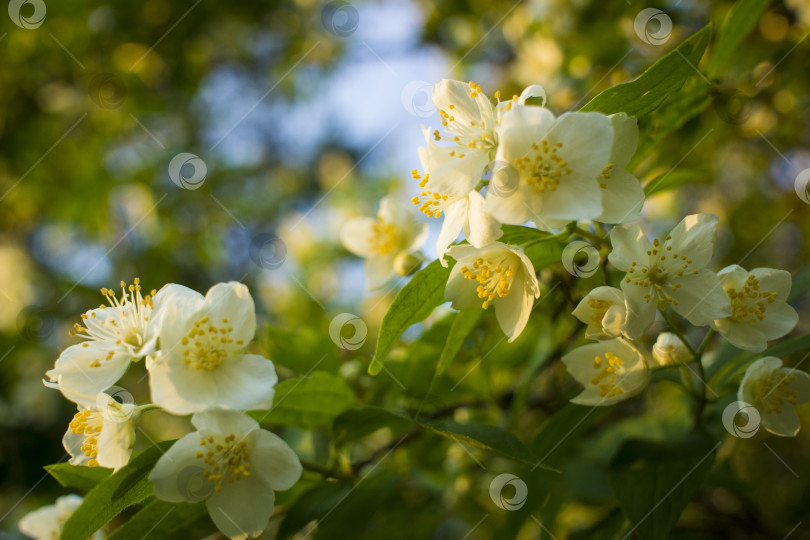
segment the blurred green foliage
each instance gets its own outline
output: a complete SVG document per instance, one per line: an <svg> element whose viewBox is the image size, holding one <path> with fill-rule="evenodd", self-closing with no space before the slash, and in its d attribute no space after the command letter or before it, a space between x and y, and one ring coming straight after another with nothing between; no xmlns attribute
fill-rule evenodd
<svg viewBox="0 0 810 540"><path fill-rule="evenodd" d="M0 528L13 532L18 517L68 491L44 472L43 466L66 458L60 443L72 407L40 382L44 372L71 341L66 332L80 312L99 304L98 287L139 276L147 289L172 281L203 291L218 280L242 280L250 286L265 324L258 347L273 359L283 380L303 380L318 401L328 395L330 414L314 421L292 403L263 420L313 465L294 489L278 496L278 537L292 537L318 521L317 538L620 538L632 528L616 504L617 485L637 482L633 466L690 471L690 454L663 450L690 436L689 398L663 376L643 397L589 415L567 401L578 389L557 360L581 338L570 309L603 275L576 281L557 265L542 265L543 295L523 336L507 346L490 312L472 321L440 307L422 323L425 331L394 336L384 367L375 378L367 375L379 326L395 291L362 292L357 262L340 247L335 230L350 216L371 213L381 195L393 188L408 192L407 170L385 165L391 144L376 148L388 126L369 142L358 143L344 136L351 128L312 112L336 103L334 77L348 72L356 107L347 117L373 124L363 101L378 91L352 68L359 54L384 74L398 55L431 54L449 69L445 76L476 79L488 93L499 88L507 95L535 82L545 86L554 112L578 109L606 88L628 81L710 21L713 25L709 56L674 95L641 122L642 144L634 161L636 176L653 186L645 210L661 231L694 211L715 212L723 223L715 263L783 268L806 276L810 246L808 207L794 192L794 177L810 165L808 42L810 7L801 2L751 4L750 16L735 24L746 38L717 43L732 2L673 2L661 7L673 20L673 34L661 45L646 44L635 33L632 21L643 6L628 2L446 0L408 3L417 38L397 48L397 35L377 50L367 31L405 26L395 2L357 3L343 32L324 18L331 6L312 0L224 3L162 0L105 5L69 0L48 3L44 25L23 30L6 18L0 28L0 470ZM807 428L788 441L760 433L750 440L724 436L701 486L681 486L684 509L671 538L810 538L807 516L810 441ZM368 324L368 338L358 350L339 349L329 337L329 322L341 311L356 313ZM209 176L196 191L177 188L166 169L178 152L194 152L205 161ZM529 487L525 505L514 513L497 507L489 495L490 481L500 473L517 474ZM160 416L145 421L138 446L183 435L186 421ZM719 394L733 392L747 358L724 348L717 356L732 363L709 381ZM807 280L796 279L794 303L801 317L796 336L810 331ZM419 122L396 95L398 133L411 130L418 139ZM207 517L188 512L188 538L213 532ZM148 400L140 369L121 382L141 403ZM646 440L640 465L620 450L630 438ZM803 341L786 352L786 365L803 362L808 346ZM716 427L728 399L710 405L706 413ZM288 136L299 131L314 144L295 149ZM163 513L159 503L148 504L140 520ZM396 74L403 82L431 75ZM535 457L556 471L528 465ZM395 150L415 156L416 146Z"/></svg>

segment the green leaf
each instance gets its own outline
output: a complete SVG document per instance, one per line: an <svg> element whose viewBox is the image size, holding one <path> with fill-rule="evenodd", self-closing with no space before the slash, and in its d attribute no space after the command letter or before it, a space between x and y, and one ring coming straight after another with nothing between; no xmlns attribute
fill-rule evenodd
<svg viewBox="0 0 810 540"><path fill-rule="evenodd" d="M369 374L376 375L382 370L382 365L391 349L406 329L428 317L436 307L445 302L444 295L445 286L450 273L450 268L444 268L437 259L415 274L407 284L399 291L384 317L382 321L374 355L368 369Z"/></svg>
<svg viewBox="0 0 810 540"><path fill-rule="evenodd" d="M338 447L371 434L382 428L388 427L397 430L406 429L414 425L413 420L405 415L379 407L367 406L347 410L342 413L333 421L333 443Z"/></svg>
<svg viewBox="0 0 810 540"><path fill-rule="evenodd" d="M638 440L629 440L620 448L611 464L610 473L610 484L624 513L633 524L631 531L643 540L666 540L684 508L697 492L713 464L715 452L719 444L704 433L694 432L680 442L656 443Z"/></svg>
<svg viewBox="0 0 810 540"><path fill-rule="evenodd" d="M457 442L483 449L487 451L499 454L515 461L549 470L554 470L544 465L538 465L538 460L523 444L514 434L496 427L472 422L466 422L462 423L451 420L445 421L425 420L417 423L433 432Z"/></svg>
<svg viewBox="0 0 810 540"><path fill-rule="evenodd" d="M277 540L283 540L292 536L311 522L319 520L339 504L351 490L351 485L343 483L321 483L304 493L292 504L280 526L277 536Z"/></svg>
<svg viewBox="0 0 810 540"><path fill-rule="evenodd" d="M550 233L535 228L516 225L502 225L503 234L498 241L504 243L515 245L522 245L531 242L542 242L551 240L555 236Z"/></svg>
<svg viewBox="0 0 810 540"><path fill-rule="evenodd" d="M321 371L314 371L311 376L285 380L276 387L273 407L267 412L255 411L250 414L264 425L299 427L303 429L314 429L327 425L345 410L355 404L355 396L344 380L337 376Z"/></svg>
<svg viewBox="0 0 810 540"><path fill-rule="evenodd" d="M544 462L560 464L568 454L567 450L572 447L606 410L604 408L583 406L574 404L568 404L545 420L531 445L535 455Z"/></svg>
<svg viewBox="0 0 810 540"><path fill-rule="evenodd" d="M156 462L175 441L163 441L132 458L129 464L99 483L85 497L81 505L67 520L60 536L60 540L86 540L125 509L141 502L153 495L153 488L147 477Z"/></svg>
<svg viewBox="0 0 810 540"><path fill-rule="evenodd" d="M82 490L90 490L100 482L112 475L112 470L107 468L99 467L78 466L67 463L61 463L44 466L45 470L60 483L63 487L74 488Z"/></svg>
<svg viewBox="0 0 810 540"><path fill-rule="evenodd" d="M561 240L550 233L529 227L509 225L503 225L501 229L505 232L499 241L513 245L522 246L529 245L523 248L525 254L531 261L536 271L554 264L561 264L562 253L564 246Z"/></svg>
<svg viewBox="0 0 810 540"><path fill-rule="evenodd" d="M126 522L108 536L108 540L142 540L148 537L151 540L173 540L178 538L178 532L185 531L198 520L207 515L207 511L204 502L194 504L184 503L171 503L156 499L153 499Z"/></svg>
<svg viewBox="0 0 810 540"><path fill-rule="evenodd" d="M645 186L644 190L647 197L659 193L672 190L684 185L691 183L700 182L708 180L708 174L704 171L683 169L671 171L658 176L652 180Z"/></svg>
<svg viewBox="0 0 810 540"><path fill-rule="evenodd" d="M337 349L328 334L309 327L304 326L293 331L279 329L271 327L267 327L267 349L269 358L275 363L288 368L299 374L305 374L316 369L333 373L337 373L339 362Z"/></svg>
<svg viewBox="0 0 810 540"><path fill-rule="evenodd" d="M607 114L622 112L640 119L661 105L666 98L680 89L686 79L693 75L711 37L711 25L707 25L687 39L652 65L634 80L608 88L595 97L580 110L585 111L595 111Z"/></svg>
<svg viewBox="0 0 810 540"><path fill-rule="evenodd" d="M739 0L729 12L716 38L708 66L708 71L711 76L718 75L720 71L725 70L731 63L741 43L756 25L762 14L770 3L770 0Z"/></svg>
<svg viewBox="0 0 810 540"><path fill-rule="evenodd" d="M438 377L442 375L459 352L467 337L474 329L483 315L484 309L474 308L459 311L452 324L439 360L434 377Z"/></svg>
<svg viewBox="0 0 810 540"><path fill-rule="evenodd" d="M788 298L788 302L793 302L805 294L810 288L810 266L806 266L795 275L792 279L792 287Z"/></svg>

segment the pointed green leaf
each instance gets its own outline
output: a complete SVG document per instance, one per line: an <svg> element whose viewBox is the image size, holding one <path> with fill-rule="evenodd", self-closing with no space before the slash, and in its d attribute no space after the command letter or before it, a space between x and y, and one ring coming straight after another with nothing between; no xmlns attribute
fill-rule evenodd
<svg viewBox="0 0 810 540"><path fill-rule="evenodd" d="M368 369L369 374L376 375L382 370L382 365L391 349L406 329L428 317L436 307L445 302L444 295L445 286L450 273L450 267L445 269L437 259L415 274L407 284L399 291L383 319L381 325L374 355Z"/></svg>
<svg viewBox="0 0 810 540"><path fill-rule="evenodd" d="M608 88L595 97L580 110L585 111L595 111L607 114L622 112L640 119L658 107L671 94L678 91L686 80L694 74L711 37L711 25L707 25L687 39L648 68L637 79Z"/></svg>

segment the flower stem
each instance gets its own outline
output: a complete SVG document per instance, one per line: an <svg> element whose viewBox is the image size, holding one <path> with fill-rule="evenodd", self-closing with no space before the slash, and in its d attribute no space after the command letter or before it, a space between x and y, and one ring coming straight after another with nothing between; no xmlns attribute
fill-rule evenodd
<svg viewBox="0 0 810 540"><path fill-rule="evenodd" d="M160 406L152 403L148 403L150 404L145 404L138 407L138 412L141 413L151 410L156 410L162 408Z"/></svg>
<svg viewBox="0 0 810 540"><path fill-rule="evenodd" d="M571 232L578 235L582 237L593 241L601 245L606 246L610 246L609 241L605 238L601 237L598 235L585 230L575 224L571 229Z"/></svg>
<svg viewBox="0 0 810 540"><path fill-rule="evenodd" d="M697 404L694 416L694 424L697 428L702 422L702 415L707 402L706 387L707 387L705 371L702 362L702 356L716 332L710 328L697 350L694 349L683 334L677 327L671 316L665 310L659 310L671 332L675 333L691 353L692 357L689 361L679 363L676 365L684 365L694 362L697 368L697 376L700 382L700 391L697 397Z"/></svg>
<svg viewBox="0 0 810 540"><path fill-rule="evenodd" d="M318 473L327 478L343 479L347 479L349 477L334 470L310 461L300 460L302 467L306 470Z"/></svg>

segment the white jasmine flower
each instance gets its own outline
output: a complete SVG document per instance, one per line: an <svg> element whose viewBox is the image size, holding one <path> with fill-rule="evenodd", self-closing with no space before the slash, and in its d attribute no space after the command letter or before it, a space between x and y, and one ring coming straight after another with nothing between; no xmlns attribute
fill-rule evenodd
<svg viewBox="0 0 810 540"><path fill-rule="evenodd" d="M456 183L468 186L467 193L480 181L487 166L493 158L498 144L498 127L505 113L515 107L523 107L529 98L541 98L544 104L546 100L545 90L539 85L528 86L521 94L501 103L499 91L494 94L498 104L493 104L478 84L473 82L465 83L454 80L444 79L434 86L432 100L442 119L441 123L446 132L443 136L437 129L432 134L435 141L447 141L451 146L440 146L429 143L427 148L421 149L420 155L423 165L440 188Z"/></svg>
<svg viewBox="0 0 810 540"><path fill-rule="evenodd" d="M436 245L437 254L442 264L447 266L444 256L449 245L454 242L462 231L470 244L476 247L482 247L496 240L502 235L501 224L486 212L484 198L477 190L483 168L475 175L457 174L431 175L431 171L442 170L452 170L454 163L442 163L449 155L439 150L429 139L426 148L420 148L420 156L425 173L423 177L417 170L412 171L413 178L420 180L419 186L422 190L419 196L414 197L412 201L426 216L439 218L444 214L444 220ZM490 161L487 157L485 165Z"/></svg>
<svg viewBox="0 0 810 540"><path fill-rule="evenodd" d="M810 401L810 375L800 370L782 367L782 361L775 357L764 357L754 362L747 368L738 391L738 400L753 405L760 414L761 424L766 430L776 435L789 437L796 436L800 428L799 419L793 407Z"/></svg>
<svg viewBox="0 0 810 540"><path fill-rule="evenodd" d="M738 265L731 265L718 272L721 285L730 301L732 311L729 317L712 321L711 326L733 345L739 348L755 352L765 351L768 341L781 337L789 333L798 323L798 313L786 302L793 282L788 271L765 268L754 269L750 273Z"/></svg>
<svg viewBox="0 0 810 540"><path fill-rule="evenodd" d="M160 355L148 365L152 401L173 414L183 415L213 409L243 410L271 407L277 378L272 362L261 356L243 352L254 336L256 323L254 302L246 286L236 281L214 285L204 297L195 291L179 285L171 284L164 287L173 299L164 305L158 318L161 347Z"/></svg>
<svg viewBox="0 0 810 540"><path fill-rule="evenodd" d="M139 415L135 404L119 403L107 394L99 394L94 405L87 407L79 406L79 412L75 414L63 438L63 445L71 456L70 463L74 465L101 466L117 470L128 463L135 440L135 426Z"/></svg>
<svg viewBox="0 0 810 540"><path fill-rule="evenodd" d="M495 161L508 165L494 172L492 181L495 185L510 186L509 190L487 190L486 209L500 222L512 224L521 224L532 219L539 229L548 230L559 227L572 220L597 218L602 212L602 191L596 179L608 168L614 137L614 130L608 117L599 113L566 113L557 118L547 109L542 107L522 106L506 111L497 129L498 143Z"/></svg>
<svg viewBox="0 0 810 540"><path fill-rule="evenodd" d="M377 219L365 217L351 219L341 229L341 239L344 246L352 253L365 259L365 270L368 288L373 289L380 288L393 277L396 257L401 253L417 251L423 246L428 234L427 224L417 222L412 212L391 196L381 199Z"/></svg>
<svg viewBox="0 0 810 540"><path fill-rule="evenodd" d="M626 309L624 295L621 290L606 286L601 286L594 289L586 295L573 311L573 315L582 322L588 325L585 336L592 339L613 339L621 336L626 317Z"/></svg>
<svg viewBox="0 0 810 540"><path fill-rule="evenodd" d="M582 346L565 355L562 360L570 374L586 388L570 402L590 406L608 406L635 396L642 392L650 380L650 374L645 359L645 355L625 339L612 339Z"/></svg>
<svg viewBox="0 0 810 540"><path fill-rule="evenodd" d="M598 177L597 181L602 192L602 213L593 220L608 223L628 223L640 219L640 213L645 197L644 191L638 179L625 169L636 151L638 139L638 130L636 118L628 117L625 113L617 113L608 117L614 130L613 144L611 149L610 162Z"/></svg>
<svg viewBox="0 0 810 540"><path fill-rule="evenodd" d="M226 411L194 414L191 422L198 430L179 439L158 461L149 477L158 498L170 502L199 502L204 499L209 514L220 531L229 538L240 539L257 537L267 525L274 508L274 492L289 489L298 481L302 471L300 462L293 450L280 438L271 432L260 429L258 423L243 413ZM205 483L205 487L192 489L186 484L191 480L201 480Z"/></svg>
<svg viewBox="0 0 810 540"><path fill-rule="evenodd" d="M78 336L86 340L64 350L51 370L46 373L50 382L46 382L47 386L59 388L66 398L77 403L83 402L102 392L119 380L131 363L155 352L157 337L151 317L155 302L161 302L154 292L142 298L140 281L137 277L129 287L121 281L122 294L119 298L112 289L101 289L109 304L89 311L82 315L82 325L76 324L71 335Z"/></svg>
<svg viewBox="0 0 810 540"><path fill-rule="evenodd" d="M445 292L445 298L452 302L452 307L459 310L480 305L485 309L493 304L499 325L511 342L522 332L526 325L535 299L540 295L539 285L531 262L520 249L500 242L494 242L482 248L477 248L467 245L452 246L446 253L457 261L449 276Z"/></svg>
<svg viewBox="0 0 810 540"><path fill-rule="evenodd" d="M36 540L54 540L58 539L65 524L68 519L82 503L83 498L74 494L58 497L54 505L47 505L27 514L20 520L18 527L23 534ZM103 531L98 531L92 536L92 540L100 540L106 537Z"/></svg>
<svg viewBox="0 0 810 540"><path fill-rule="evenodd" d="M688 361L692 356L690 351L676 334L669 332L663 332L658 335L652 351L653 357L659 365L664 365Z"/></svg>
<svg viewBox="0 0 810 540"><path fill-rule="evenodd" d="M660 301L668 303L691 323L698 326L710 324L714 320L731 315L731 307L716 274L706 268L713 254L715 242L714 229L718 221L716 216L706 213L687 216L671 232L662 243L657 237L651 243L644 235L638 225L614 228L610 233L613 249L608 258L616 268L627 272L620 285L625 295L628 312L623 331L630 337L634 339L641 335L653 321Z"/></svg>

